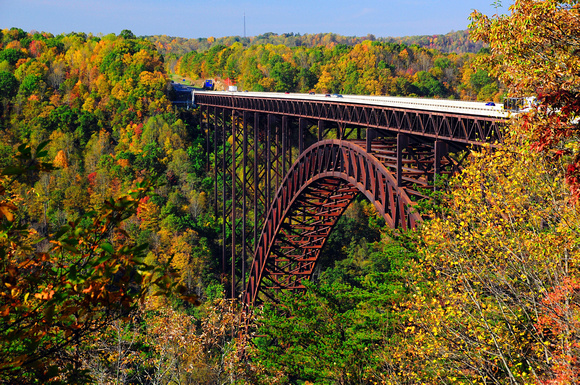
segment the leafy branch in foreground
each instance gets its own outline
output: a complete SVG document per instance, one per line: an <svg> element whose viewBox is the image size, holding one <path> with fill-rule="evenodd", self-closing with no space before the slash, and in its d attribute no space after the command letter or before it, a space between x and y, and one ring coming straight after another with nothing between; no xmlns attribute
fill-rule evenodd
<svg viewBox="0 0 580 385"><path fill-rule="evenodd" d="M470 33L474 39L489 44L491 55L479 57L480 65L483 60L492 67L491 75L496 75L507 86L510 96L537 96L540 104L536 110L524 116L525 123L521 128L531 133L532 147L553 155L558 159L563 156L567 163L566 180L575 198L580 198L580 147L578 143L580 108L580 6L576 0L517 0L509 9L511 14L489 17L475 11L471 15Z"/></svg>
<svg viewBox="0 0 580 385"><path fill-rule="evenodd" d="M92 211L64 226L44 240L19 216L22 201L15 192L19 178L32 178L40 172L50 170L51 166L38 160L47 155L42 149L47 143L41 143L34 153L28 146L21 146L17 155L20 165L3 170L0 179L0 383L82 383L87 378L76 355L75 347L86 337L110 324L116 319L127 316L154 290L154 295L164 295L173 292L183 292L169 267L170 261L163 265L150 265L145 262L146 245L134 244L123 228L123 221L135 214L141 200L152 193L153 183L149 179L139 183L128 194L116 199L109 198L98 211ZM37 251L34 246L42 241L50 243L46 251ZM195 302L195 297L183 297L187 300Z"/></svg>

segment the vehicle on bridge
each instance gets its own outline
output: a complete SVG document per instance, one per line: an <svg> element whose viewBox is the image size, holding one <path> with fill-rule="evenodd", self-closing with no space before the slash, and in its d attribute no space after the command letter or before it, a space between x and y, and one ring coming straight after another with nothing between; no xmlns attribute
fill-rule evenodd
<svg viewBox="0 0 580 385"><path fill-rule="evenodd" d="M203 86L203 90L214 90L215 86L214 81L211 79L206 79Z"/></svg>

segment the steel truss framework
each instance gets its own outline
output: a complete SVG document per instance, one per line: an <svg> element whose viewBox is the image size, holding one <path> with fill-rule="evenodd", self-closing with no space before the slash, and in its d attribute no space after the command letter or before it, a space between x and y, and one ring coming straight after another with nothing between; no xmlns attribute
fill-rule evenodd
<svg viewBox="0 0 580 385"><path fill-rule="evenodd" d="M365 106L352 106L326 102L299 102L204 95L195 97L201 108L201 123L206 133L208 164L213 165L215 186L213 200L215 214L223 219L223 281L229 285L232 298L242 292L245 303L252 304L270 297L277 290L303 290L302 280L311 277L320 252L339 217L358 194L364 194L392 228L412 228L422 219L413 209L414 202L423 198L424 189L433 189L433 182L438 175L457 172L461 163L459 155L469 144L477 145L490 140L500 140L500 121L489 118L459 116Z"/></svg>
<svg viewBox="0 0 580 385"><path fill-rule="evenodd" d="M490 117L475 116L406 109L391 107L384 107L373 105L353 104L323 100L319 101L267 98L245 97L241 94L234 96L219 94L196 94L196 104L207 106L216 106L241 111L254 112L334 122L344 125L355 125L367 128L383 129L428 138L434 138L451 141L455 143L474 144L501 142L501 120Z"/></svg>
<svg viewBox="0 0 580 385"><path fill-rule="evenodd" d="M421 218L413 209L413 203L405 191L397 187L397 180L387 168L376 158L366 153L365 149L353 143L340 140L325 140L315 144L301 154L286 176L267 215L263 231L257 247L243 301L248 304L270 296L273 290L287 289L292 290L299 290L304 288L302 280L307 279L312 275L318 256L337 220L344 211L359 193L363 193L375 206L391 228L413 228Z"/></svg>

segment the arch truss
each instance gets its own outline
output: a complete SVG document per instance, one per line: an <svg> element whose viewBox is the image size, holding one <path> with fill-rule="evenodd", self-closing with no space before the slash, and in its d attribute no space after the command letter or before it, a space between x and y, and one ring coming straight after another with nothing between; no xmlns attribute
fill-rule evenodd
<svg viewBox="0 0 580 385"><path fill-rule="evenodd" d="M338 219L358 194L362 193L371 201L391 228L413 228L422 218L413 210L413 203L403 188L397 187L397 180L385 165L359 145L351 142L339 140L324 140L313 145L301 154L284 179L269 210L251 268L244 299L249 305L264 297L270 297L275 290L299 290L304 288L302 281L311 277L321 250Z"/></svg>

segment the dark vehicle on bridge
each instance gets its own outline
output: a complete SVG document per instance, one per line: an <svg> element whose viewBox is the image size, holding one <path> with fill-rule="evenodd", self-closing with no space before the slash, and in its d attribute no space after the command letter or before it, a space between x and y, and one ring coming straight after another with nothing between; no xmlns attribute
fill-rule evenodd
<svg viewBox="0 0 580 385"><path fill-rule="evenodd" d="M214 86L214 81L211 79L206 79L203 86L203 90L214 90L215 84Z"/></svg>

